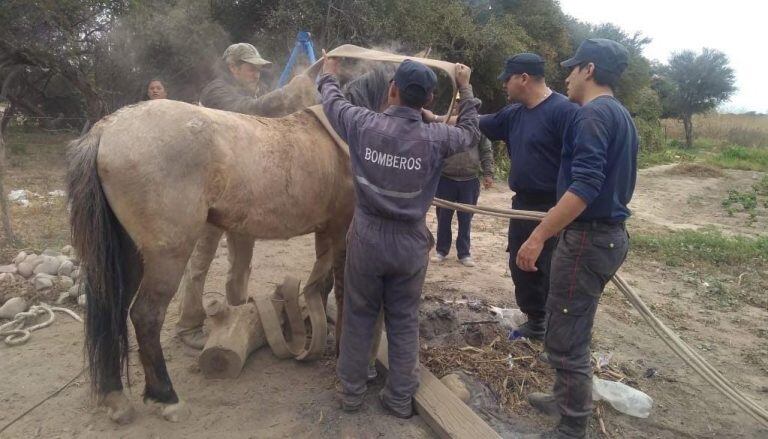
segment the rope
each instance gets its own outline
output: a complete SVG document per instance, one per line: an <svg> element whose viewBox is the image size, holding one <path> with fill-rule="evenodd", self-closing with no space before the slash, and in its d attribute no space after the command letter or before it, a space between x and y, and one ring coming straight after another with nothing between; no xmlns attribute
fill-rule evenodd
<svg viewBox="0 0 768 439"><path fill-rule="evenodd" d="M17 346L26 343L31 337L31 332L49 326L54 322L55 318L54 311L62 312L67 314L75 320L82 323L82 319L75 313L69 309L58 307L52 307L44 303L37 305L33 305L28 311L17 313L12 321L4 324L0 326L0 337L4 337L5 344L9 346ZM48 318L44 322L28 327L23 327L29 322L44 314L48 314Z"/></svg>
<svg viewBox="0 0 768 439"><path fill-rule="evenodd" d="M768 427L768 412L737 389L719 372L656 317L622 277L617 272L611 280L640 314L667 346L706 381L765 427ZM451 202L435 198L432 204L438 207L472 213L483 214L497 217L506 218L539 221L546 215L542 212L526 211L479 206Z"/></svg>

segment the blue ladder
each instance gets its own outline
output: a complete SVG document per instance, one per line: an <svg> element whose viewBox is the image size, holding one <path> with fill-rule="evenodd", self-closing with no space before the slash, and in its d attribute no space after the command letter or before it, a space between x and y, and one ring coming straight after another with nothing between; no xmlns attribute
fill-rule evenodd
<svg viewBox="0 0 768 439"><path fill-rule="evenodd" d="M283 87L289 80L297 60L302 51L305 53L311 65L316 62L315 52L311 40L311 36L309 32L301 31L297 34L296 42L288 61L279 79L278 87Z"/></svg>

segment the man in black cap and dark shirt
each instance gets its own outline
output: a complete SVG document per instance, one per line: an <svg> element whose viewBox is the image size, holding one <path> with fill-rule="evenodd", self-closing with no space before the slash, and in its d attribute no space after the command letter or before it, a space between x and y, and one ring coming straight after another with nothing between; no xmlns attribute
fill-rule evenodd
<svg viewBox="0 0 768 439"><path fill-rule="evenodd" d="M395 73L388 92L389 106L383 113L377 113L351 104L343 97L336 78L337 60L325 59L324 72L318 79L325 114L336 131L348 144L356 198L354 218L347 236L343 322L337 370L341 386L342 409L353 413L361 408L366 388L369 354L373 340L375 324L383 305L389 351L389 373L386 384L379 397L382 404L391 414L404 418L413 416L412 398L418 387L418 315L421 293L428 263L428 255L434 241L426 225L425 217L435 193L445 159L449 156L468 150L478 141L477 114L478 100L474 99L469 82L469 68L460 64L456 64L456 81L460 95L460 111L456 126L424 123L420 109L432 100L437 80L435 73L425 65L408 59L402 62Z"/></svg>
<svg viewBox="0 0 768 439"><path fill-rule="evenodd" d="M522 53L509 58L499 78L503 82L510 104L496 113L481 116L479 124L481 132L491 140L502 140L506 142L510 161L508 185L515 193L512 204L514 209L546 212L556 204L556 184L561 155L564 130L578 107L564 96L548 88L544 78L544 61L540 56L530 53ZM515 288L516 303L529 320L518 329L522 336L533 339L543 339L545 331L545 305L549 288L550 259L556 243L556 237L549 238L544 244L542 254L537 263L538 272L521 271L514 262L519 248L526 241L537 224L530 221L510 219L508 238L509 266Z"/></svg>
<svg viewBox="0 0 768 439"><path fill-rule="evenodd" d="M516 264L523 270L534 272L545 242L560 232L560 236L551 261L551 283L547 302L548 320L544 346L550 364L557 372L552 394L534 393L527 396L531 405L546 413L562 416L558 426L543 437L558 438L585 438L593 407L590 356L591 332L599 299L606 284L622 264L627 255L629 240L624 221L631 215L627 206L634 192L637 170L638 136L630 114L613 95L618 80L628 64L628 53L625 47L614 41L603 39L588 39L581 44L574 57L560 64L572 70L566 81L569 99L581 105L567 129L557 185L559 200L518 251Z"/></svg>

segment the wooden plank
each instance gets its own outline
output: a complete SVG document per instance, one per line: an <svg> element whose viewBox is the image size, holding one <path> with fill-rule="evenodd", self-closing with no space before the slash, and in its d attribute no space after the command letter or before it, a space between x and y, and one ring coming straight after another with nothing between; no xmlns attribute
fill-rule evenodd
<svg viewBox="0 0 768 439"><path fill-rule="evenodd" d="M425 421L437 436L443 439L453 438L458 439L501 439L500 435L488 426L487 423L437 379L424 365L420 364L420 385L414 398L415 405L417 412ZM382 332L377 357L377 368L384 376L388 371L388 345L385 332ZM328 297L327 314L329 319L335 323L336 312L334 292Z"/></svg>
<svg viewBox="0 0 768 439"><path fill-rule="evenodd" d="M425 367L420 364L420 386L414 398L415 405L417 412L441 439L453 438L458 439L481 439L500 438L499 434L492 429L475 412L456 396ZM383 373L388 372L388 344L384 333L382 333L377 359L378 369Z"/></svg>

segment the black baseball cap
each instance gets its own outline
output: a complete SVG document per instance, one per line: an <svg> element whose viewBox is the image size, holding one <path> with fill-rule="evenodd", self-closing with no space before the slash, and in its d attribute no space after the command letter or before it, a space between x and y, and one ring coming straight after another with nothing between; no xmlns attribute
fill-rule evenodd
<svg viewBox="0 0 768 439"><path fill-rule="evenodd" d="M588 39L581 43L573 57L560 63L562 67L571 68L585 62L590 62L594 63L596 67L618 75L621 75L628 65L629 54L626 48L621 44L613 40L597 38Z"/></svg>
<svg viewBox="0 0 768 439"><path fill-rule="evenodd" d="M544 76L544 68L545 60L540 56L533 53L520 53L508 58L505 63L505 67L503 71L498 77L498 79L505 82L512 75L525 73L536 76Z"/></svg>
<svg viewBox="0 0 768 439"><path fill-rule="evenodd" d="M437 85L437 76L429 67L419 62L407 59L399 65L394 76L394 81L398 88L403 92L418 100L425 100Z"/></svg>

